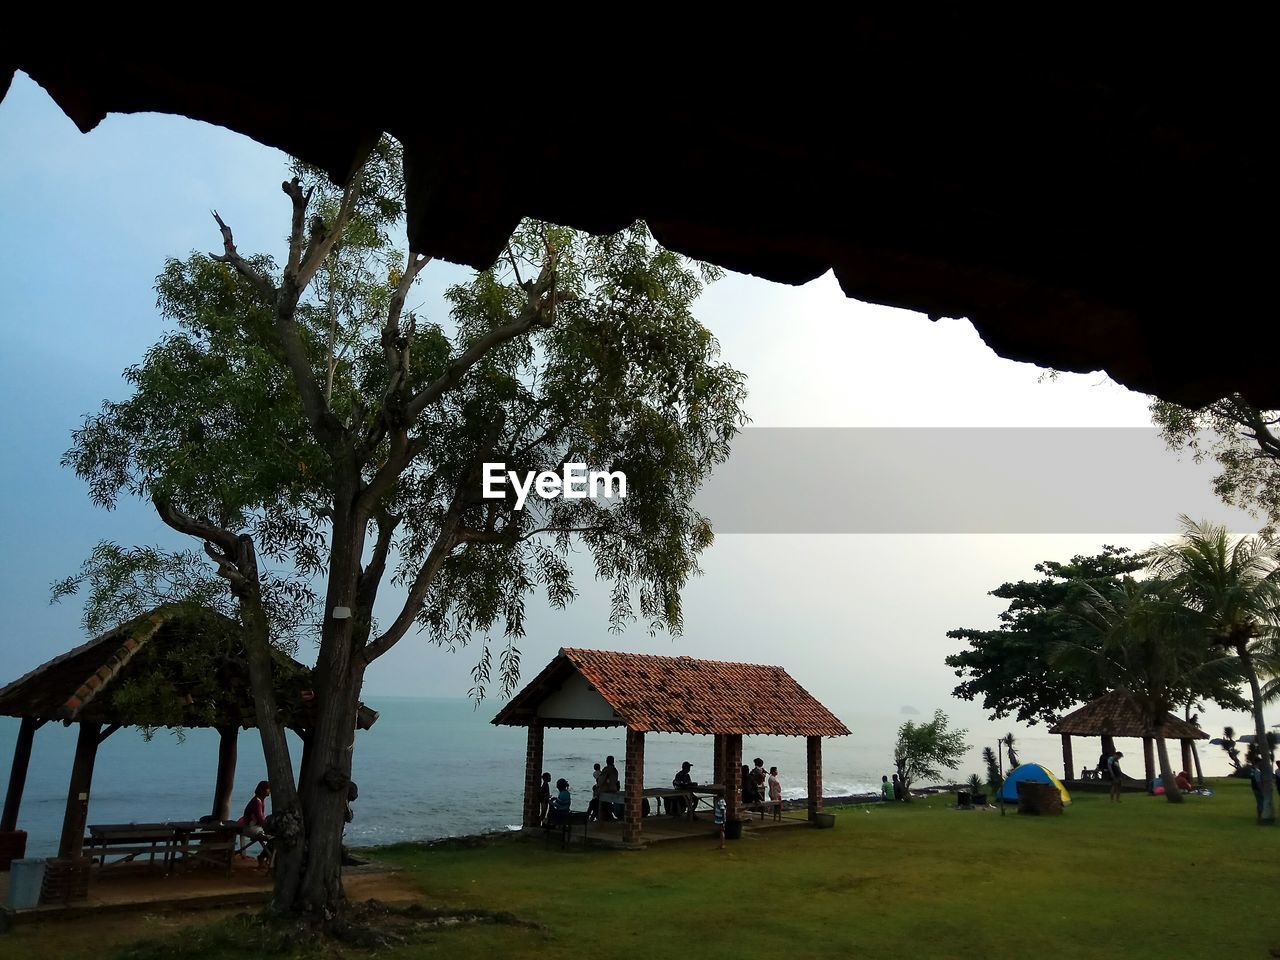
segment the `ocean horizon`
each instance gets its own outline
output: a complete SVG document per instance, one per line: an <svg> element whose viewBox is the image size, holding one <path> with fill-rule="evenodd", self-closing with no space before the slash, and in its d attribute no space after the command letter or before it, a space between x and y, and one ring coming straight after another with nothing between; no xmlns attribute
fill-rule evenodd
<svg viewBox="0 0 1280 960"><path fill-rule="evenodd" d="M526 729L491 725L500 701L473 702L462 698L389 697L366 694L365 701L381 713L373 729L357 733L353 777L360 790L345 837L350 846L373 846L513 829L520 826ZM89 824L196 819L211 812L218 738L213 730L160 731L147 743L137 728L122 728L106 740L98 751L88 814ZM853 735L823 740L824 796L841 796L878 791L881 776L892 774L892 745L904 714L834 710ZM17 826L28 833L28 856L53 856L60 833L75 742L75 728L50 723L38 731ZM621 728L547 730L543 769L570 782L576 809L584 808L590 795L592 765L613 754L621 770L626 740ZM667 786L683 761L692 763L694 781L711 781L713 739L701 735L650 734L646 739L645 786ZM1022 762L1037 761L1061 775L1060 738L1008 723L967 724L956 720L955 726L970 727L970 750L950 783L983 773L980 752L1006 730L1014 730ZM804 738L744 737L744 760L760 755L768 766L778 765L785 799L806 796ZM242 729L231 815L236 818L266 772L256 731ZM0 768L7 781L19 721L0 717ZM1228 772L1219 750L1201 748L1207 776ZM1077 767L1092 763L1096 742L1080 738L1074 747ZM1131 759L1127 771L1141 777L1141 747L1120 746ZM290 734L291 757L296 767L301 755L301 742Z"/></svg>

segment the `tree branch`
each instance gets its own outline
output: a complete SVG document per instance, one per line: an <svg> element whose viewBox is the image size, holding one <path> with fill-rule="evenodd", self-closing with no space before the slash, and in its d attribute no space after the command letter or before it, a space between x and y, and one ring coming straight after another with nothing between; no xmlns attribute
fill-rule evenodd
<svg viewBox="0 0 1280 960"><path fill-rule="evenodd" d="M517 318L511 322L487 331L450 364L444 374L416 394L406 406L406 419L411 423L430 405L436 402L463 378L468 371L493 349L527 332L535 326L554 305L555 259L549 258L536 281L529 288L528 302Z"/></svg>
<svg viewBox="0 0 1280 960"><path fill-rule="evenodd" d="M402 517L381 509L375 512L375 522L377 526L377 536L369 564L361 573L357 585L357 604L364 609L371 608L384 573L394 533L401 521Z"/></svg>
<svg viewBox="0 0 1280 960"><path fill-rule="evenodd" d="M212 213L223 239L224 255L210 254L211 258L218 262L229 264L253 285L260 296L268 303L275 303L276 289L270 278L255 267L240 255L235 245L231 229L221 218L215 209Z"/></svg>
<svg viewBox="0 0 1280 960"><path fill-rule="evenodd" d="M202 540L206 554L218 564L219 572L232 586L237 595L247 586L251 572L240 569L237 560L241 553L241 537L232 532L207 522L194 519L178 509L168 499L152 494L152 501L162 521L176 531Z"/></svg>
<svg viewBox="0 0 1280 960"><path fill-rule="evenodd" d="M312 223L304 249L302 245L306 210L312 194L311 190L303 191L298 177L282 183L282 189L293 201L293 211L289 261L285 271L285 286L291 296L298 296L306 288L329 254L354 213L359 193L359 176L354 176L344 190L334 222L326 228L319 216Z"/></svg>
<svg viewBox="0 0 1280 960"><path fill-rule="evenodd" d="M401 639L415 620L427 593L448 556L458 543L457 534L465 507L459 490L449 508L436 541L410 587L408 594L400 612L395 620L381 636L367 644L362 652L366 664L370 664L389 650Z"/></svg>

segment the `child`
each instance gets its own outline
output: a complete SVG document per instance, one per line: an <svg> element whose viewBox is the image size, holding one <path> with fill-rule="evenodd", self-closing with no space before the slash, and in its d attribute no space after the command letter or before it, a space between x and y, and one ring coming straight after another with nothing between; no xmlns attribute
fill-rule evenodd
<svg viewBox="0 0 1280 960"><path fill-rule="evenodd" d="M782 818L782 795L780 783L778 776L778 768L775 766L769 768L768 783L768 790L769 800L773 807L773 819L779 822Z"/></svg>
<svg viewBox="0 0 1280 960"><path fill-rule="evenodd" d="M555 809L560 812L567 813L571 807L571 797L568 780L561 778L556 783L558 793L555 804Z"/></svg>
<svg viewBox="0 0 1280 960"><path fill-rule="evenodd" d="M550 772L543 772L539 798L539 824L546 824L548 820L551 803L551 792L550 788L551 776Z"/></svg>
<svg viewBox="0 0 1280 960"><path fill-rule="evenodd" d="M719 848L724 850L725 842L725 833L726 805L723 797L717 797L715 802L714 813L714 822L718 831L719 837Z"/></svg>
<svg viewBox="0 0 1280 960"><path fill-rule="evenodd" d="M593 766L593 780L592 795L587 808L588 819L591 821L597 820L599 816L599 803L600 781L602 773L601 764L597 762Z"/></svg>

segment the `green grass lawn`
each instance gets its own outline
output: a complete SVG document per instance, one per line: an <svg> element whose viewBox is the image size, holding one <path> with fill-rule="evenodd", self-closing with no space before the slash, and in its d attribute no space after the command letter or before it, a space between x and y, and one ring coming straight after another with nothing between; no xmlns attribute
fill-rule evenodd
<svg viewBox="0 0 1280 960"><path fill-rule="evenodd" d="M713 838L670 843L642 851L568 850L517 837L480 849L445 849L403 845L375 850L378 859L407 869L429 904L509 911L538 927L472 926L432 932L428 942L376 952L379 957L579 958L637 952L650 956L696 955L700 958L787 957L1017 957L1056 953L1073 958L1140 957L1261 958L1280 943L1277 910L1249 919L1250 898L1273 902L1280 858L1280 831L1254 826L1252 795L1244 781L1217 781L1213 798L1192 797L1180 806L1135 794L1113 805L1102 795L1080 795L1059 819L952 810L944 799L838 809L835 830L790 829L750 835L720 851ZM210 941L185 956L244 958L233 942ZM6 938L12 945L37 933L21 930Z"/></svg>

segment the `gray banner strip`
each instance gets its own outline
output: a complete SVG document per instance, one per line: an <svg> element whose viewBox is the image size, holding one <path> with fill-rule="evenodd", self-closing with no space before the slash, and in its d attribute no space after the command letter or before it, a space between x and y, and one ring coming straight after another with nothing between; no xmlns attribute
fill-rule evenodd
<svg viewBox="0 0 1280 960"><path fill-rule="evenodd" d="M1212 492L1213 463L1197 464L1168 450L1154 429L1042 428L750 428L735 439L730 460L717 469L695 499L695 506L712 520L716 533L1074 533L1165 534L1178 530L1178 514L1225 523L1236 531L1254 531L1261 523L1223 505Z"/></svg>

